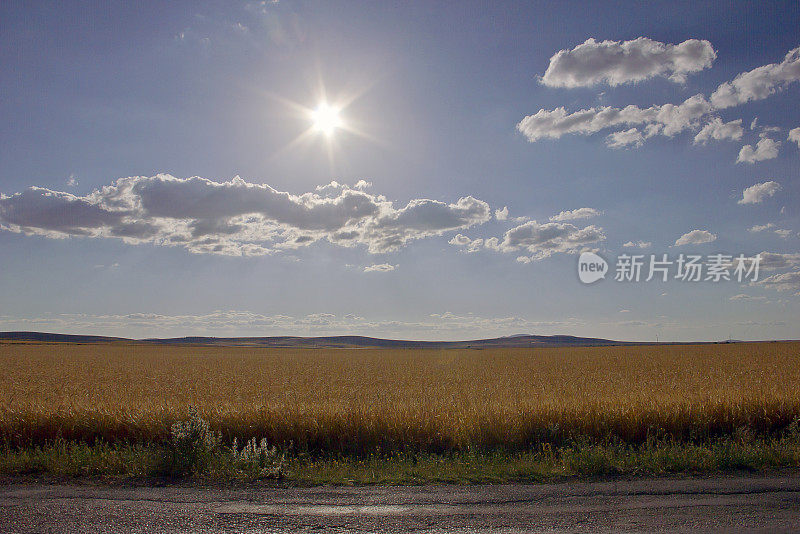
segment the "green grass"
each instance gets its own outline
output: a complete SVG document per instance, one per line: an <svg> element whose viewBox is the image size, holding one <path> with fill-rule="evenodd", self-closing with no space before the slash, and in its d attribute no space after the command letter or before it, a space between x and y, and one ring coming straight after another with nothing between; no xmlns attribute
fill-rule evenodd
<svg viewBox="0 0 800 534"><path fill-rule="evenodd" d="M84 479L117 482L145 479L212 481L223 483L281 478L284 483L303 485L338 484L384 484L541 482L568 479L593 479L617 476L661 476L675 474L703 474L739 470L761 471L778 468L800 467L800 432L796 423L777 436L757 436L745 430L728 437L697 443L653 439L641 444L577 442L555 449L546 446L531 451L457 452L445 454L415 453L374 454L359 456L330 456L314 457L302 454L288 455L280 470L263 470L236 461L228 454L215 454L201 472L188 472L176 477L166 461L170 453L168 447L157 445L97 443L90 445L59 440L42 446L0 449L0 476L46 479Z"/></svg>

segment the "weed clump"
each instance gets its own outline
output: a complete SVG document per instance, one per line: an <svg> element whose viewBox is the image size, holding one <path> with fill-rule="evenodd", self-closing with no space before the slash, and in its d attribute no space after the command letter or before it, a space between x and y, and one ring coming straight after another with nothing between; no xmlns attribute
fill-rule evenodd
<svg viewBox="0 0 800 534"><path fill-rule="evenodd" d="M239 473L252 478L280 478L283 472L284 456L279 457L276 447L269 446L265 437L259 441L254 437L247 441L242 449L238 449L238 442L235 437L230 448L222 446L222 432L212 430L210 424L198 414L197 410L191 407L188 419L173 423L170 430L170 438L166 446L164 464L161 471L167 475L176 477L212 475L224 472L229 475Z"/></svg>

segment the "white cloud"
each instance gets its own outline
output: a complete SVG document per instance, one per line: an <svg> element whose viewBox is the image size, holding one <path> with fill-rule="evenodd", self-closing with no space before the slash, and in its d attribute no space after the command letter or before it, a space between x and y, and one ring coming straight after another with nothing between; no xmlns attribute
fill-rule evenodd
<svg viewBox="0 0 800 534"><path fill-rule="evenodd" d="M702 117L712 109L703 95L698 94L687 99L679 105L669 104L651 106L645 109L631 104L624 108L596 107L568 113L563 106L552 110L541 109L535 114L524 117L517 125L517 130L531 142L546 138L557 139L566 134L576 134L589 135L608 128L619 127L644 126L643 139L658 135L673 136L687 129L698 128ZM635 132L631 132L622 140L637 137Z"/></svg>
<svg viewBox="0 0 800 534"><path fill-rule="evenodd" d="M758 224L747 229L748 232L756 233L759 232L764 232L768 230L772 230L776 234L784 239L789 239L795 233L791 230L787 230L783 228L775 228L775 225L771 223L765 224Z"/></svg>
<svg viewBox="0 0 800 534"><path fill-rule="evenodd" d="M559 222L571 220L586 219L601 215L603 213L597 209L586 207L578 208L579 209L561 211L558 215L550 217L549 220L553 222Z"/></svg>
<svg viewBox="0 0 800 534"><path fill-rule="evenodd" d="M121 239L131 244L146 243L168 246L182 246L195 253L210 253L230 255L262 255L278 250L302 247L323 239L340 246L363 245L372 253L388 252L403 246L413 240L440 235L449 231L462 230L489 220L491 212L486 203L468 195L451 204L427 199L413 199L400 208L381 195L376 195L333 182L314 191L297 195L276 190L267 185L246 182L238 177L226 182L218 182L198 177L179 179L166 174L151 177L133 177L120 179L83 197L36 187L8 196L0 194L0 228L14 232L57 238L72 236Z"/></svg>
<svg viewBox="0 0 800 534"><path fill-rule="evenodd" d="M609 148L619 148L630 147L630 146L638 148L644 143L645 138L641 132L636 128L630 128L630 129L612 133L606 137L606 143Z"/></svg>
<svg viewBox="0 0 800 534"><path fill-rule="evenodd" d="M550 222L541 225L535 221L529 221L507 231L502 240L498 244L498 249L503 252L510 252L524 250L528 252L530 260L535 261L548 257L556 253L574 253L591 244L596 243L605 239L602 228L592 225L580 228L568 223Z"/></svg>
<svg viewBox="0 0 800 534"><path fill-rule="evenodd" d="M484 239L480 238L476 239L472 239L468 237L461 234L458 234L448 241L449 244L460 247L464 247L465 251L469 253L477 252L479 250L484 246Z"/></svg>
<svg viewBox="0 0 800 534"><path fill-rule="evenodd" d="M70 174L67 181L66 180L66 185L69 187L74 187L78 185L78 182L73 173L70 173Z"/></svg>
<svg viewBox="0 0 800 534"><path fill-rule="evenodd" d="M790 272L772 275L757 282L755 284L779 291L787 291L800 292L800 271L790 271Z"/></svg>
<svg viewBox="0 0 800 534"><path fill-rule="evenodd" d="M494 250L497 248L492 245L497 241L497 237L490 240L485 240L481 238L475 239L470 239L469 237L459 234L447 242L450 244L459 247L463 247L465 252L469 253L473 253L478 251L485 247Z"/></svg>
<svg viewBox="0 0 800 534"><path fill-rule="evenodd" d="M517 256L517 262L528 263L546 258L557 253L572 253L583 249L588 245L606 239L602 229L593 225L581 228L568 223L556 222L551 222L540 224L535 221L528 221L507 231L502 238L493 237L486 239L471 239L459 233L448 242L452 245L462 247L467 252L474 252L483 249L506 253L524 251L531 256Z"/></svg>
<svg viewBox="0 0 800 534"><path fill-rule="evenodd" d="M500 251L500 239L497 237L491 237L483 240L483 246L490 250L496 251Z"/></svg>
<svg viewBox="0 0 800 534"><path fill-rule="evenodd" d="M719 117L715 117L706 123L694 138L694 144L705 143L712 139L715 140L738 140L742 138L743 134L742 119L734 120L726 123Z"/></svg>
<svg viewBox="0 0 800 534"><path fill-rule="evenodd" d="M375 264L368 266L364 267L364 272L389 272L395 270L397 266L386 263L381 264Z"/></svg>
<svg viewBox="0 0 800 534"><path fill-rule="evenodd" d="M495 216L496 220L503 221L508 219L508 217L509 211L507 206L506 206L501 209L499 209L495 210Z"/></svg>
<svg viewBox="0 0 800 534"><path fill-rule="evenodd" d="M744 294L738 294L730 297L729 300L732 301L751 301L768 302L767 298L763 296L755 296Z"/></svg>
<svg viewBox="0 0 800 534"><path fill-rule="evenodd" d="M780 291L793 291L796 295L800 296L800 265L800 253L773 253L764 251L759 254L761 259L759 263L759 272L785 271L789 272L778 273L749 284L752 286L761 286ZM738 261L734 258L733 265L737 265ZM748 267L750 262L746 261Z"/></svg>
<svg viewBox="0 0 800 534"><path fill-rule="evenodd" d="M473 240L466 248L466 252L471 253L476 252L482 248L485 244L485 240L481 238Z"/></svg>
<svg viewBox="0 0 800 534"><path fill-rule="evenodd" d="M642 248L640 249L648 248L652 246L652 242L639 241L635 242L631 241L625 242L622 246L626 248Z"/></svg>
<svg viewBox="0 0 800 534"><path fill-rule="evenodd" d="M795 142L798 146L799 149L800 147L800 127L796 128L794 128L790 130L787 138L788 141Z"/></svg>
<svg viewBox="0 0 800 534"><path fill-rule="evenodd" d="M470 238L459 233L448 241L449 244L456 246L464 246L469 245L472 240Z"/></svg>
<svg viewBox="0 0 800 534"><path fill-rule="evenodd" d="M694 245L702 244L712 242L716 240L717 236L706 230L696 229L684 234L675 241L675 246Z"/></svg>
<svg viewBox="0 0 800 534"><path fill-rule="evenodd" d="M591 38L571 50L561 50L551 57L549 65L540 83L553 87L587 87L600 84L614 86L642 81L658 76L667 77L672 81L681 83L685 82L687 74L697 72L710 67L717 54L707 40L691 39L676 45L659 42L643 37L627 41L597 41Z"/></svg>
<svg viewBox="0 0 800 534"><path fill-rule="evenodd" d="M776 194L781 188L780 183L773 181L769 181L761 183L757 183L743 190L743 197L738 202L738 204L753 204L760 203ZM750 230L754 232L758 230Z"/></svg>
<svg viewBox="0 0 800 534"><path fill-rule="evenodd" d="M793 82L800 80L800 46L788 52L781 63L764 65L747 72L737 75L734 80L721 84L712 94L710 99L715 108L722 109L742 104L754 100L762 100L772 95L778 90Z"/></svg>
<svg viewBox="0 0 800 534"><path fill-rule="evenodd" d="M744 145L739 152L736 162L754 163L760 161L777 158L778 150L781 143L765 137L758 141L755 148L751 145Z"/></svg>
<svg viewBox="0 0 800 534"><path fill-rule="evenodd" d="M773 253L764 251L760 253L761 259L759 266L761 270L769 271L789 269L800 267L800 253Z"/></svg>
<svg viewBox="0 0 800 534"><path fill-rule="evenodd" d="M671 137L687 130L697 131L694 143L704 143L712 139L741 139L743 127L740 119L725 123L718 116L709 117L715 110L770 96L787 84L800 79L800 47L789 52L782 63L763 66L738 76L733 81L724 83L708 98L701 94L694 95L680 104L655 105L643 108L633 105L618 108L603 106L568 112L563 106L551 110L541 109L533 115L526 116L515 126L531 143L544 139L557 139L566 134L591 135L606 129L618 129L605 137L609 148L640 147L647 139L660 135ZM569 87L614 80L613 84L625 83L623 76L607 74L614 71L616 62L625 62L620 58L607 61L602 56L607 50L594 41L590 40L572 50L562 50L551 58L551 64L542 81L551 85ZM776 157L778 143L771 140L760 144L761 151L747 144L740 156L740 161L754 161ZM757 118L751 124L751 129L756 128ZM605 50L598 55L595 49Z"/></svg>

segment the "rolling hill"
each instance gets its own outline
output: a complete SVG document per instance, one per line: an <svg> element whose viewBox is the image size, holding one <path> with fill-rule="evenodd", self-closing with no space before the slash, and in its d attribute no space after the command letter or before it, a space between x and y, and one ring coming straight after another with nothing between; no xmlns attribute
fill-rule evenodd
<svg viewBox="0 0 800 534"><path fill-rule="evenodd" d="M89 343L134 342L171 345L182 344L225 346L281 347L308 348L431 348L435 349L454 348L500 348L523 347L595 346L621 345L630 343L598 338L589 338L561 335L548 336L524 334L497 338L457 341L424 341L387 339L358 336L334 336L312 337L280 336L258 337L192 337L133 339L116 337L35 332L21 332L0 332L0 340L11 341L70 343Z"/></svg>

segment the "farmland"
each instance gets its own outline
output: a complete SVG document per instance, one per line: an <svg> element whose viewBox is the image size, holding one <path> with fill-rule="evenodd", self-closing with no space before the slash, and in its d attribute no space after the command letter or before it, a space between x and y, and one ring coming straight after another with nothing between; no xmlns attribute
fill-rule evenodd
<svg viewBox="0 0 800 534"><path fill-rule="evenodd" d="M764 436L779 432L800 416L800 342L477 350L349 349L270 349L239 347L160 346L132 343L66 344L0 343L0 440L8 447L30 447L59 439L81 443L158 443L168 439L170 424L186 417L191 406L228 440L258 437L276 445L316 456L487 451L528 451L576 442L640 444L655 438L694 443L743 432Z"/></svg>

